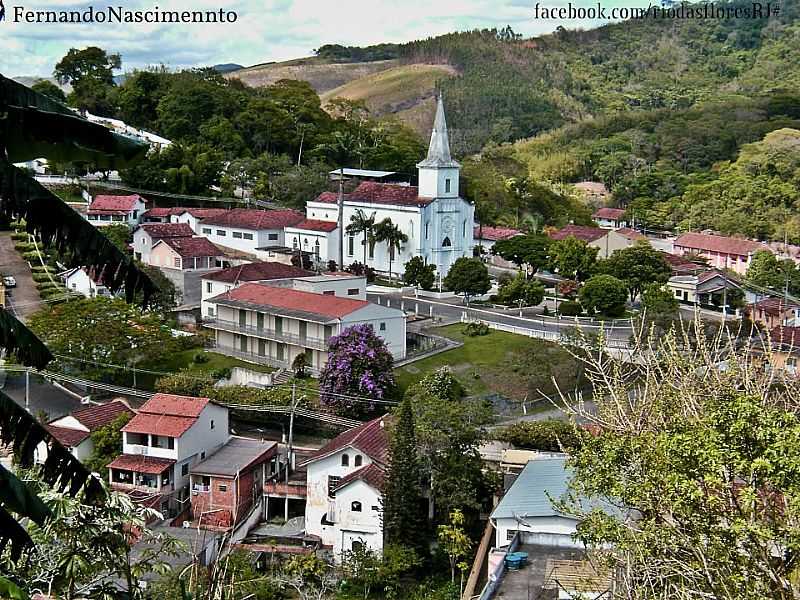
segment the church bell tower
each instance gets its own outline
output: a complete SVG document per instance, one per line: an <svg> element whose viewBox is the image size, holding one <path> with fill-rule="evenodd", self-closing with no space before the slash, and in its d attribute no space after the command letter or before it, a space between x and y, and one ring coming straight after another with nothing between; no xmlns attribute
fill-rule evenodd
<svg viewBox="0 0 800 600"><path fill-rule="evenodd" d="M437 103L437 109L429 146L427 157L417 164L419 184L418 193L420 197L429 198L459 198L459 176L460 164L451 157L443 101L440 94Z"/></svg>

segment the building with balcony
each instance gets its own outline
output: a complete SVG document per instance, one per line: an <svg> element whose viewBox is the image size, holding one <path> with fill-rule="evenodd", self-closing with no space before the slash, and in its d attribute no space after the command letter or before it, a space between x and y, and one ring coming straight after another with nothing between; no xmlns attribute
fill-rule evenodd
<svg viewBox="0 0 800 600"><path fill-rule="evenodd" d="M127 196L119 196L101 195L95 196L88 208L86 217L89 222L96 226L106 226L112 224L123 224L134 227L138 224L145 210L145 200L140 196L136 194Z"/></svg>
<svg viewBox="0 0 800 600"><path fill-rule="evenodd" d="M265 471L267 463L277 455L278 448L277 443L238 437L232 437L225 445L202 461L190 467L191 506L193 519L200 527L217 527L226 529L237 525L247 518L253 508L261 503L263 496L263 483L268 475Z"/></svg>
<svg viewBox="0 0 800 600"><path fill-rule="evenodd" d="M111 488L129 493L135 499L146 503L170 515L177 513L189 496L190 467L201 461L225 444L229 438L228 409L212 402L208 399L157 393L144 404L136 415L123 429L123 453L108 465Z"/></svg>
<svg viewBox="0 0 800 600"><path fill-rule="evenodd" d="M213 331L215 338L215 351L246 360L279 368L290 368L298 354L306 354L306 366L314 374L318 374L327 361L328 340L350 326L365 324L370 325L396 359L404 359L406 351L406 319L403 311L355 299L291 289L260 283L247 283L206 301L212 316L204 316L203 325Z"/></svg>
<svg viewBox="0 0 800 600"><path fill-rule="evenodd" d="M383 548L382 503L382 492L388 455L387 417L380 417L341 434L318 451L304 463L307 474L307 487L305 519L306 534L318 537L322 546L332 549L335 559L339 560L344 552L351 551L360 546L380 552Z"/></svg>

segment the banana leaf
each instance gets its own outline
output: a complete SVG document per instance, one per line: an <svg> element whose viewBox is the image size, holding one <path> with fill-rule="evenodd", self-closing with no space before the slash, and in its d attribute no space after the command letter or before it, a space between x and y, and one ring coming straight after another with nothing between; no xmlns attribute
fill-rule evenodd
<svg viewBox="0 0 800 600"><path fill-rule="evenodd" d="M0 576L0 598L6 598L12 600L29 600L29 595L25 592L12 581L4 577Z"/></svg>

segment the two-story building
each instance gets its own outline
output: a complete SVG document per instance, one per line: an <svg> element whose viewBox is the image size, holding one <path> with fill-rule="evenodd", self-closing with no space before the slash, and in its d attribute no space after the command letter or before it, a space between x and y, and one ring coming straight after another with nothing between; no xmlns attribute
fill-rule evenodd
<svg viewBox="0 0 800 600"><path fill-rule="evenodd" d="M571 237L586 242L587 246L598 248L598 258L609 258L615 251L631 247L645 236L623 229L618 231L596 227L581 226L571 224L551 232L547 235L556 242Z"/></svg>
<svg viewBox="0 0 800 600"><path fill-rule="evenodd" d="M339 243L340 236L337 222L314 219L305 219L295 225L285 228L285 243L294 250L300 250L309 254L317 265L322 269L327 261L332 260L338 263Z"/></svg>
<svg viewBox="0 0 800 600"><path fill-rule="evenodd" d="M156 242L162 239L173 238L192 238L195 234L191 227L185 223L143 223L134 230L133 235L133 249L135 258L147 264L150 264L150 255L153 247Z"/></svg>
<svg viewBox="0 0 800 600"><path fill-rule="evenodd" d="M206 301L213 316L204 316L203 325L213 331L215 338L215 351L257 363L288 369L299 354L305 354L307 368L316 375L327 362L329 339L351 326L362 324L370 325L396 359L404 358L406 350L406 318L403 311L357 299L328 295L258 283L247 283Z"/></svg>
<svg viewBox="0 0 800 600"><path fill-rule="evenodd" d="M606 207L602 207L595 211L592 216L593 221L601 228L608 229L617 229L627 227L627 222L625 219L625 209Z"/></svg>
<svg viewBox="0 0 800 600"><path fill-rule="evenodd" d="M352 551L359 546L380 552L383 548L382 493L388 458L388 417L380 417L341 434L323 447L304 463L307 473L307 488L305 518L306 534L319 538L321 546L332 549L335 559L339 560L344 552Z"/></svg>
<svg viewBox="0 0 800 600"><path fill-rule="evenodd" d="M284 228L293 226L304 220L303 213L291 209L272 210L265 210L237 208L205 217L197 226L197 233L205 237L215 244L255 255L256 248L274 245L279 246L285 245Z"/></svg>
<svg viewBox="0 0 800 600"><path fill-rule="evenodd" d="M138 224L146 208L145 201L141 196L135 194L124 196L100 195L94 197L88 208L86 217L89 222L96 226L104 226L112 224L125 224L132 228Z"/></svg>
<svg viewBox="0 0 800 600"><path fill-rule="evenodd" d="M222 250L203 237L168 237L156 241L150 254L150 264L159 268L164 275L173 283L180 297L179 302L185 306L199 307L202 296L202 277L206 274L228 264Z"/></svg>
<svg viewBox="0 0 800 600"><path fill-rule="evenodd" d="M759 251L771 251L765 244L752 240L715 235L696 233L685 233L673 241L673 253L679 255L696 255L702 257L708 261L709 266L718 269L729 269L740 275L745 275L755 253Z"/></svg>
<svg viewBox="0 0 800 600"><path fill-rule="evenodd" d="M160 394L153 395L123 429L123 453L108 465L110 482L113 489L129 493L134 499L144 502L166 514L173 515L182 510L182 503L189 499L190 467L205 459L229 440L228 409L205 398Z"/></svg>
<svg viewBox="0 0 800 600"><path fill-rule="evenodd" d="M779 297L766 297L754 303L749 306L750 317L752 321L762 324L766 329L773 330L782 326L793 326L797 324L798 317L800 316L800 305L794 301Z"/></svg>

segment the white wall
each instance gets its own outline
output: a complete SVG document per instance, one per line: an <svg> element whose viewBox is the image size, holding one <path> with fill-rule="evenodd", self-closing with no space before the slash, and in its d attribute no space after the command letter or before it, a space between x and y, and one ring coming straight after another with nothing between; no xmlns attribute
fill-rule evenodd
<svg viewBox="0 0 800 600"><path fill-rule="evenodd" d="M578 520L572 518L559 516L527 517L521 518L524 523L512 518L500 518L495 520L495 547L507 545L510 539L509 532L522 531L522 542L529 544L538 544L561 547L582 548L582 544L572 539L571 536L576 532Z"/></svg>
<svg viewBox="0 0 800 600"><path fill-rule="evenodd" d="M149 233L140 227L134 232L133 239L133 244L134 256L143 262L149 265L150 258L150 254L152 250L153 240Z"/></svg>
<svg viewBox="0 0 800 600"><path fill-rule="evenodd" d="M458 198L459 194L459 168L435 168L418 168L419 182L419 196L426 198ZM447 180L449 180L449 191L448 188Z"/></svg>
<svg viewBox="0 0 800 600"><path fill-rule="evenodd" d="M334 555L338 558L345 552L352 550L353 541L360 541L373 550L382 552L383 544L383 531L381 521L381 494L363 481L359 480L351 483L337 492L335 501L336 523L335 528L338 532L333 546ZM361 511L352 511L353 502L361 502Z"/></svg>
<svg viewBox="0 0 800 600"><path fill-rule="evenodd" d="M338 228L331 232L322 232L298 229L294 227L287 227L285 230L285 242L288 247L292 248L296 248L310 253L314 256L318 256L319 261L324 264L331 260L338 262L339 234ZM350 264L345 260L345 265Z"/></svg>
<svg viewBox="0 0 800 600"><path fill-rule="evenodd" d="M284 234L282 229L270 230L253 230L241 228L201 223L197 226L200 234L216 244L226 247L254 254L256 248L271 245L284 245Z"/></svg>
<svg viewBox="0 0 800 600"><path fill-rule="evenodd" d="M342 318L342 329L359 324L366 324L371 325L376 334L384 340L396 361L406 357L406 317L403 311L375 304L370 304Z"/></svg>

